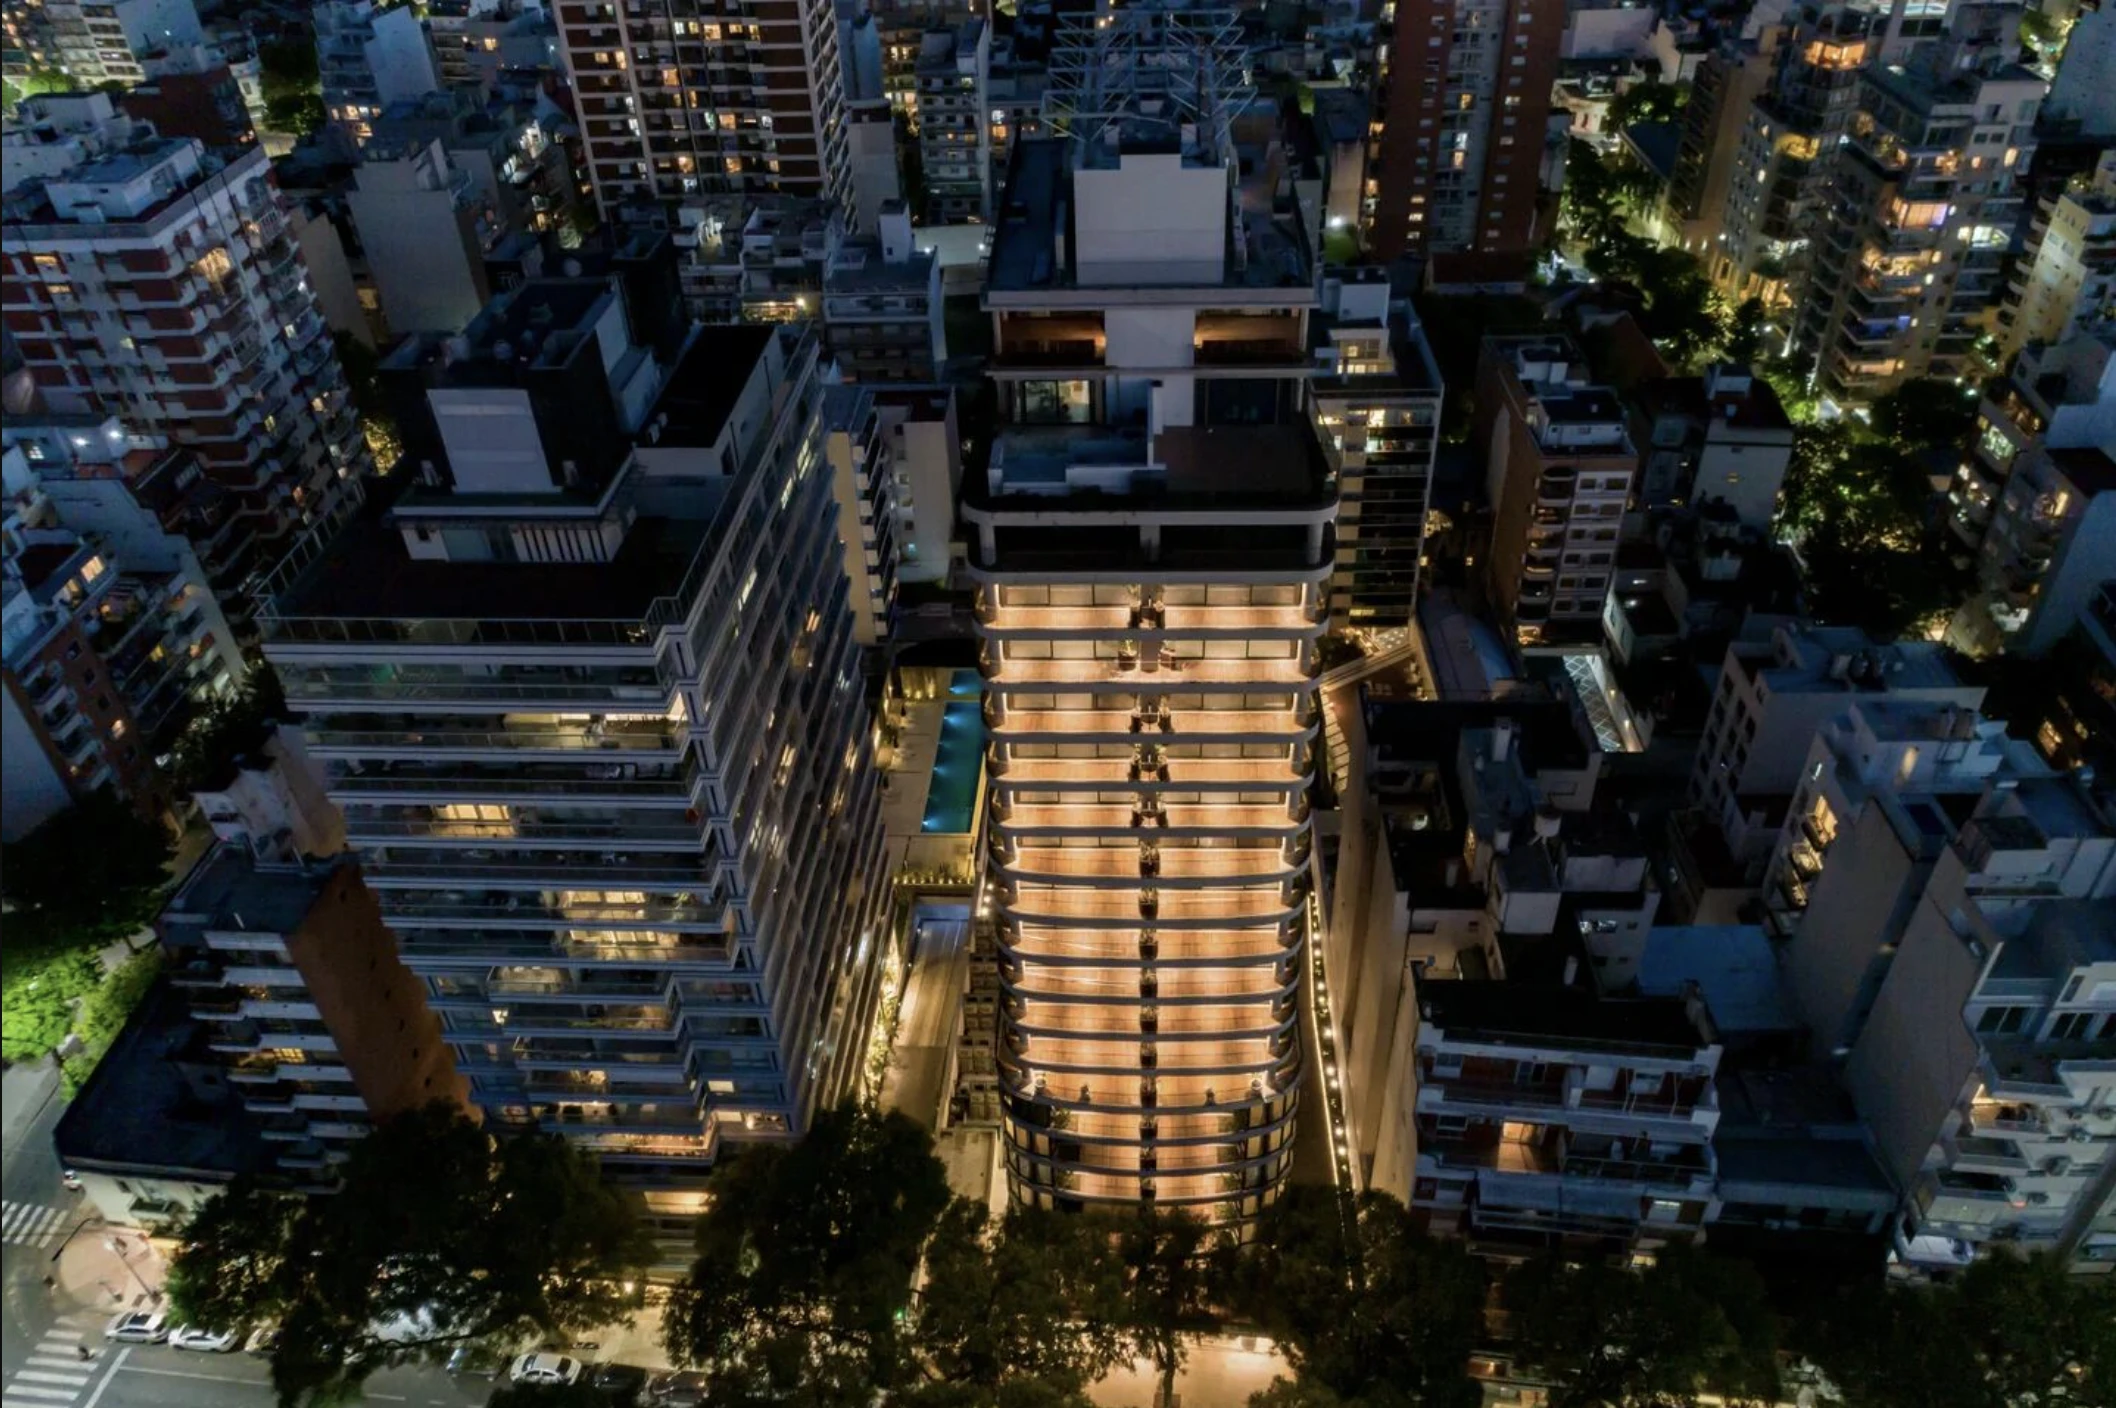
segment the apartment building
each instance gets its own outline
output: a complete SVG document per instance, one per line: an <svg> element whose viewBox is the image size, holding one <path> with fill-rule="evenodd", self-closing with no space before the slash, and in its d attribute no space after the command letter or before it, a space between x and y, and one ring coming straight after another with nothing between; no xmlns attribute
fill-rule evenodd
<svg viewBox="0 0 2116 1408"><path fill-rule="evenodd" d="M631 203L668 207L697 195L772 193L843 200L847 181L836 13L830 0L761 0L738 15L700 15L678 0L620 5L611 0L559 0L553 5L584 141L588 175L606 220Z"/></svg>
<svg viewBox="0 0 2116 1408"><path fill-rule="evenodd" d="M344 125L359 142L369 137L372 122L392 103L421 98L442 88L441 65L418 9L406 6L378 10L370 0L329 0L314 7L315 40L323 102L330 119Z"/></svg>
<svg viewBox="0 0 2116 1408"><path fill-rule="evenodd" d="M1377 83L1367 171L1366 248L1385 262L1405 253L1468 252L1526 255L1539 241L1539 175L1566 17L1563 9L1508 0L1411 0L1396 5L1385 65Z"/></svg>
<svg viewBox="0 0 2116 1408"><path fill-rule="evenodd" d="M1644 454L1638 497L1647 509L1689 506L1717 512L1722 519L1762 534L1773 528L1780 493L1792 456L1794 429L1772 387L1745 366L1717 362L1695 377L1668 377L1642 383L1634 392L1634 439Z"/></svg>
<svg viewBox="0 0 2116 1408"><path fill-rule="evenodd" d="M1317 371L1308 384L1309 401L1321 440L1338 476L1340 500L1336 565L1331 582L1331 618L1335 625L1382 629L1408 626L1416 612L1443 387L1430 347L1409 301L1393 299L1383 269L1333 269L1324 279L1322 306L1311 323Z"/></svg>
<svg viewBox="0 0 2116 1408"><path fill-rule="evenodd" d="M397 147L371 141L364 149L344 200L364 250L385 326L394 338L421 332L452 332L467 326L490 296L483 256L502 232L497 213L479 196L468 171L457 166L438 140Z"/></svg>
<svg viewBox="0 0 2116 1408"><path fill-rule="evenodd" d="M1884 808L1898 833L1915 834L1917 821L1911 810L1915 798L1976 799L1995 778L2047 775L2030 745L2008 738L2003 720L1985 720L1976 710L1954 705L1883 698L1856 701L1816 732L1765 874L1766 924L1778 939L1794 938L1838 837L1857 827L1868 807Z"/></svg>
<svg viewBox="0 0 2116 1408"><path fill-rule="evenodd" d="M278 583L264 638L406 962L425 984L474 1103L499 1125L563 1133L644 1192L670 1236L684 1236L721 1141L788 1139L858 1083L878 1000L884 873L875 773L824 441L817 339L797 328L697 327L663 353L614 280L527 282L460 343L425 365L431 451L406 450L426 483L392 508L315 537ZM498 374L507 361L532 371L570 361L580 383L512 384Z"/></svg>
<svg viewBox="0 0 2116 1408"><path fill-rule="evenodd" d="M892 496L897 517L898 575L902 582L944 583L950 580L956 555L957 503L963 478L963 443L955 393L947 388L883 388L872 390L880 425L887 443L894 482Z"/></svg>
<svg viewBox="0 0 2116 1408"><path fill-rule="evenodd" d="M402 963L378 905L349 857L320 861L262 859L241 843L223 843L190 873L157 920L157 935L168 957L168 983L199 1028L180 1059L213 1069L256 1130L270 1172L296 1186L329 1185L333 1168L377 1120L436 1101L463 1102L467 1091L421 980Z"/></svg>
<svg viewBox="0 0 2116 1408"><path fill-rule="evenodd" d="M1475 442L1490 445L1486 489L1493 508L1493 531L1485 569L1501 618L1519 645L1542 645L1597 640L1620 535L1640 464L1618 393L1591 380L1579 350L1564 338L1487 338L1480 358L1476 397Z"/></svg>
<svg viewBox="0 0 2116 1408"><path fill-rule="evenodd" d="M191 452L172 447L166 438L134 431L116 417L39 415L26 407L0 427L0 443L9 451L9 493L33 481L35 493L72 529L112 543L130 557L135 549L157 559L169 552L190 556L217 602L238 602L246 566L231 555L242 537L235 504L204 475Z"/></svg>
<svg viewBox="0 0 2116 1408"><path fill-rule="evenodd" d="M2024 254L2009 301L2018 304L2018 314L2008 325L2004 345L2009 352L2028 343L2055 344L2116 321L2116 152L2105 153L2095 170L2075 177L2046 207L2039 207L2031 225L2028 250Z"/></svg>
<svg viewBox="0 0 2116 1408"><path fill-rule="evenodd" d="M39 4L10 4L5 8L6 74L16 81L37 70L64 73L84 89L110 82L135 84L145 76L141 60L156 51L204 42L204 34L193 0L54 0Z"/></svg>
<svg viewBox="0 0 2116 1408"><path fill-rule="evenodd" d="M769 195L761 197L727 196L701 197L682 208L675 238L683 253L680 272L686 307L700 321L789 321L816 317L828 268L849 236L844 208L820 198Z"/></svg>
<svg viewBox="0 0 2116 1408"><path fill-rule="evenodd" d="M1979 338L1996 330L1994 316L2004 290L2000 279L2023 213L2020 175L2035 146L2034 115L2049 85L2018 65L1989 72L1940 70L1936 59L1913 70L1870 67L1862 72L1859 105L1834 162L1829 203L1816 232L1815 272L1797 319L1794 338L1817 357L1816 386L1839 403L1864 403L1915 377L1967 378L1988 370L1974 349Z"/></svg>
<svg viewBox="0 0 2116 1408"><path fill-rule="evenodd" d="M285 541L324 513L369 461L349 393L261 148L225 160L192 140L163 138L115 120L106 95L33 99L40 120L31 148L49 147L66 165L10 189L0 213L0 313L47 406L58 412L121 416L129 426L191 452L204 476L233 500L241 526L227 556L245 572L269 561Z"/></svg>
<svg viewBox="0 0 2116 1408"><path fill-rule="evenodd" d="M2109 459L2104 447L2116 441L2116 328L2106 327L2053 346L2030 344L2017 357L2006 381L1991 383L1979 404L1976 439L1950 486L1950 527L1964 544L1975 549L1980 588L1957 614L1949 633L1959 647L1981 654L2003 648L2040 655L2064 635L2107 572Z"/></svg>
<svg viewBox="0 0 2116 1408"><path fill-rule="evenodd" d="M1435 1235L1459 1236L1495 1253L1557 1246L1579 1252L1649 1253L1658 1246L1699 1237L1714 1210L1717 1164L1712 1145L1721 1110L1715 1082L1723 1046L1701 1002L1676 998L1607 999L1577 988L1513 982L1435 980L1416 986L1417 1020L1400 1097L1406 1108L1376 1159L1374 1186L1403 1198L1420 1224Z"/></svg>
<svg viewBox="0 0 2116 1408"><path fill-rule="evenodd" d="M831 468L840 542L850 591L855 640L863 648L872 649L887 639L897 586L897 524L893 496L894 468L887 439L883 436L872 393L854 384L827 387L824 396L825 457Z"/></svg>
<svg viewBox="0 0 2116 1408"><path fill-rule="evenodd" d="M1803 298L1812 264L1809 257L1837 148L1857 109L1860 73L1871 52L1872 15L1851 6L1808 4L1788 13L1789 32L1773 52L1771 75L1738 116L1741 128L1718 230L1710 248L1698 251L1715 283L1735 298L1760 297L1775 305L1796 307Z"/></svg>
<svg viewBox="0 0 2116 1408"><path fill-rule="evenodd" d="M1747 134L1747 120L1776 71L1777 48L1787 35L1784 24L1768 24L1721 36L1699 64L1678 124L1680 135L1667 186L1667 218L1682 246L1700 257L1708 269L1721 241L1736 175L1746 176L1735 159Z"/></svg>
<svg viewBox="0 0 2116 1408"><path fill-rule="evenodd" d="M902 200L889 200L879 207L877 236L843 240L829 258L822 280L821 309L832 353L846 378L863 383L938 381L946 358L941 270L937 254L914 243L908 208Z"/></svg>
<svg viewBox="0 0 2116 1408"><path fill-rule="evenodd" d="M1961 681L1940 646L1926 642L1875 643L1856 627L1823 627L1784 622L1729 643L1690 778L1689 801L1717 823L1730 852L1760 868L1777 837L1815 734L1853 702L1877 697L1980 708L1985 689Z"/></svg>
<svg viewBox="0 0 2116 1408"><path fill-rule="evenodd" d="M187 545L137 509L99 534L90 522L70 525L47 496L20 446L11 445L4 455L8 500L0 574L0 723L4 723L4 809L0 830L12 842L82 797L110 787L147 817L160 819L175 801L156 763L194 707L230 695L243 672L235 638Z"/></svg>
<svg viewBox="0 0 2116 1408"><path fill-rule="evenodd" d="M1302 393L1316 290L1297 213L1263 189L1235 189L1227 124L1235 66L1221 36L1130 12L1068 33L1085 83L1065 100L1069 136L1015 142L986 288L1001 423L984 477L965 484L963 507L991 734L991 894L998 904L1005 1157L1014 1198L1039 1206L1159 1204L1246 1226L1273 1200L1288 1172L1304 1074L1297 1003L1304 952L1317 639L1325 626L1336 498ZM1175 63L1206 79L1194 103L1140 104L1144 72Z"/></svg>
<svg viewBox="0 0 2116 1408"><path fill-rule="evenodd" d="M2052 1252L2081 1272L2109 1274L2115 1264L2116 1100L2112 1100L2110 1055L2116 1045L2116 839L2108 797L2068 779L1994 789L1939 854L1845 1065L1847 1084L1875 1135L1884 1167L1906 1198L1892 1247L1891 1272L1908 1277L1943 1274L1999 1249Z"/></svg>
<svg viewBox="0 0 2116 1408"><path fill-rule="evenodd" d="M985 18L973 17L951 26L927 30L916 63L918 137L925 198L924 219L931 224L986 223L992 215L991 131L988 120L991 33Z"/></svg>

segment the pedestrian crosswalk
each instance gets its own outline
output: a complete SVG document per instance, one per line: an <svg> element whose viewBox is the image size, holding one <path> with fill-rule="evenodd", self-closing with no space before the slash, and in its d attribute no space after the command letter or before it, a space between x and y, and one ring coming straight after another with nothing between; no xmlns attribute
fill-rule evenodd
<svg viewBox="0 0 2116 1408"><path fill-rule="evenodd" d="M65 1209L9 1200L0 1203L0 1240L9 1244L30 1247L40 1247L50 1244L60 1233L67 1214Z"/></svg>
<svg viewBox="0 0 2116 1408"><path fill-rule="evenodd" d="M72 1408L101 1366L101 1323L90 1316L70 1316L54 1323L0 1391L0 1408ZM83 1359L79 1350L85 1344L98 1358Z"/></svg>

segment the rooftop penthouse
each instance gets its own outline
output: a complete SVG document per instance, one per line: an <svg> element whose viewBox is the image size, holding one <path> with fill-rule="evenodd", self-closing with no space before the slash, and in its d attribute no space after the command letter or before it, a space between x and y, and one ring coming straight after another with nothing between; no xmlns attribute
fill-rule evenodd
<svg viewBox="0 0 2116 1408"><path fill-rule="evenodd" d="M1112 124L1096 139L1039 138L1016 142L992 251L986 297L988 307L1092 306L1108 300L1105 290L1128 289L1133 301L1182 303L1209 289L1215 303L1309 307L1316 303L1308 240L1290 200L1280 205L1260 182L1237 184L1226 165L1186 127L1181 138L1166 134L1165 125Z"/></svg>

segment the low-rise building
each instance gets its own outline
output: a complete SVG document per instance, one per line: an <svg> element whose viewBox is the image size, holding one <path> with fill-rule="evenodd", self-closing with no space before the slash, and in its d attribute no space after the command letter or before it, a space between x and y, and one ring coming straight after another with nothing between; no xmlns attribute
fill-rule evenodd
<svg viewBox="0 0 2116 1408"><path fill-rule="evenodd" d="M1713 1213L1718 1165L1711 1145L1721 1112L1715 1080L1723 1049L1701 1000L1663 998L1605 999L1578 988L1514 982L1434 980L1416 985L1416 1024L1402 1062L1400 1133L1382 1143L1372 1185L1404 1199L1423 1228L1496 1251L1556 1246L1584 1252L1650 1253L1656 1246L1699 1238Z"/></svg>
<svg viewBox="0 0 2116 1408"><path fill-rule="evenodd" d="M1772 529L1782 484L1793 453L1793 427L1769 384L1742 366L1715 363L1700 376L1666 378L1638 388L1633 433L1643 456L1638 499L1643 507L1727 505L1738 523L1759 533Z"/></svg>

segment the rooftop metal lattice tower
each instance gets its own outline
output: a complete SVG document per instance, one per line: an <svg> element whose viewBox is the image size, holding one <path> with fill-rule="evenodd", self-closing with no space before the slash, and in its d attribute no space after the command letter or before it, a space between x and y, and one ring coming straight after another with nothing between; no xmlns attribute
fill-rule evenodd
<svg viewBox="0 0 2116 1408"><path fill-rule="evenodd" d="M1113 125L1127 135L1180 140L1225 160L1232 160L1231 122L1250 90L1249 54L1241 38L1235 9L1173 0L1135 0L1118 8L1103 0L1094 14L1066 14L1057 19L1042 117L1047 131L1088 145L1100 140Z"/></svg>

